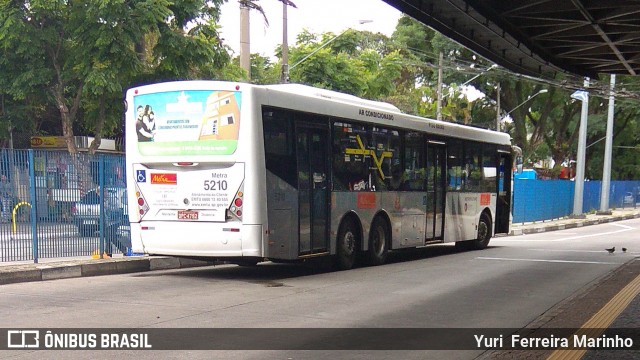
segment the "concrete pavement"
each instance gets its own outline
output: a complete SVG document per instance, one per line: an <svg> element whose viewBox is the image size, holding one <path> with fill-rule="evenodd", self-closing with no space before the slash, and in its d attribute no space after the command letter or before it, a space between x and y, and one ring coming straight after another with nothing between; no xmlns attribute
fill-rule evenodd
<svg viewBox="0 0 640 360"><path fill-rule="evenodd" d="M587 327L588 322L582 325L571 322L583 315L604 313L613 319L606 327L640 327L640 285L640 257L636 257L604 279L598 280L596 284L582 293L567 299L548 311L525 329L565 328L570 327L574 328ZM109 259L94 259L90 257L55 259L41 259L39 264L27 262L0 263L0 289L3 284L92 276L131 273L158 270L175 269L200 266L211 266L217 263L177 258L153 256L116 256ZM581 227L636 218L640 218L640 209L614 209L610 215L589 214L580 218L566 218L548 221L519 224L513 224L509 236L513 236ZM590 359L599 358L618 358L623 354L619 352L589 350L581 353L568 353L545 351L519 351L495 350L484 353L480 358L491 359L524 358L533 359L562 358ZM610 303L618 304L615 310L606 310ZM621 306L618 298L622 295L626 296L626 301ZM628 290L633 285L635 290ZM632 353L632 358L638 353Z"/></svg>
<svg viewBox="0 0 640 360"><path fill-rule="evenodd" d="M579 218L569 217L558 219L533 222L512 224L511 230L509 235L520 235L568 229L599 224L618 221L631 219L640 217L640 208L624 208L614 210L608 215L599 215L595 213L586 214Z"/></svg>
<svg viewBox="0 0 640 360"><path fill-rule="evenodd" d="M97 259L90 257L83 257L56 259L40 259L40 263L25 262L0 263L0 285L21 282L39 281L92 276L120 274L158 270L175 269L202 266L210 266L216 264L211 262L160 256L131 256L127 257L115 255L111 258Z"/></svg>

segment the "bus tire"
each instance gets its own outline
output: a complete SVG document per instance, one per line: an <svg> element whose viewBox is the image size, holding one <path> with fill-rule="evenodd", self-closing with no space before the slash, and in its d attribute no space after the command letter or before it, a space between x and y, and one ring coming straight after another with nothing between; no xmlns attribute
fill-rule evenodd
<svg viewBox="0 0 640 360"><path fill-rule="evenodd" d="M386 221L381 217L377 217L373 222L369 236L369 247L367 253L367 260L370 265L381 265L385 263L387 258L390 239L389 232L389 228Z"/></svg>
<svg viewBox="0 0 640 360"><path fill-rule="evenodd" d="M485 249L488 245L491 238L491 220L489 215L485 212L481 214L480 219L478 225L478 232L476 240L471 241L473 245L472 249L479 250Z"/></svg>
<svg viewBox="0 0 640 360"><path fill-rule="evenodd" d="M341 225L338 232L336 247L336 257L335 265L340 270L347 270L352 268L355 263L356 255L359 237L356 225L349 219L345 219Z"/></svg>

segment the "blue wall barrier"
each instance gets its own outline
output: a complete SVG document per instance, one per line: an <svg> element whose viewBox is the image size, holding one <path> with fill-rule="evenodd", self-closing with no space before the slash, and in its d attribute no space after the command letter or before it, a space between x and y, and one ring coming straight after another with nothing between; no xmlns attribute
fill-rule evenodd
<svg viewBox="0 0 640 360"><path fill-rule="evenodd" d="M520 223L556 219L568 216L573 213L574 190L575 182L566 180L547 180L515 179L513 197L513 223ZM609 207L614 208L635 207L636 202L640 204L640 181L612 181L610 186ZM586 181L584 185L583 202L583 213L589 213L600 209L601 181ZM632 196L631 203L628 196Z"/></svg>

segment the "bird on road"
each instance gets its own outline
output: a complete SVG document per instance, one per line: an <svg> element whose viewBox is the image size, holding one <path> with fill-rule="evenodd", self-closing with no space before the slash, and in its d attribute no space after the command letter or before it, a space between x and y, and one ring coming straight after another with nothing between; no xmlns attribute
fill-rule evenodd
<svg viewBox="0 0 640 360"><path fill-rule="evenodd" d="M622 250L625 254L627 250L628 249L623 247Z"/></svg>
<svg viewBox="0 0 640 360"><path fill-rule="evenodd" d="M608 249L604 249L610 254L613 254L615 250L615 245L614 247Z"/></svg>

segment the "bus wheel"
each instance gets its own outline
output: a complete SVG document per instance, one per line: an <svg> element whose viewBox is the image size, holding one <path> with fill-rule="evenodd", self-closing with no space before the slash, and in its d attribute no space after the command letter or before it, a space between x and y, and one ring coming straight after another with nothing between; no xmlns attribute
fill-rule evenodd
<svg viewBox="0 0 640 360"><path fill-rule="evenodd" d="M341 270L346 270L350 269L354 266L358 240L358 233L355 226L351 220L345 220L342 224L338 233L337 242L336 267Z"/></svg>
<svg viewBox="0 0 640 360"><path fill-rule="evenodd" d="M480 218L478 225L478 232L477 239L473 241L473 248L477 250L485 249L488 245L491 237L491 222L490 218L487 213L483 213Z"/></svg>
<svg viewBox="0 0 640 360"><path fill-rule="evenodd" d="M385 263L388 254L389 234L387 223L383 218L378 217L374 220L369 237L369 248L367 254L368 263L372 265L380 265Z"/></svg>

